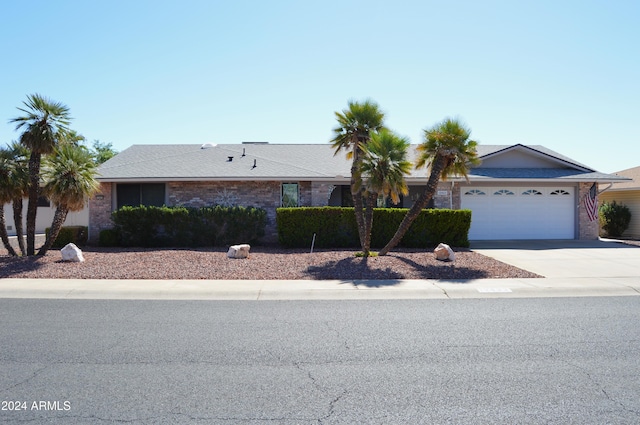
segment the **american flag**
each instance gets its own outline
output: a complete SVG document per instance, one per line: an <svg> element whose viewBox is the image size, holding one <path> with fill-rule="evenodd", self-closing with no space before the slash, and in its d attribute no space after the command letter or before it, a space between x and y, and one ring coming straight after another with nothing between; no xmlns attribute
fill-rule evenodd
<svg viewBox="0 0 640 425"><path fill-rule="evenodd" d="M597 186L594 182L589 191L584 198L584 203L587 213L588 217L590 221L594 221L598 219L598 209L597 190Z"/></svg>

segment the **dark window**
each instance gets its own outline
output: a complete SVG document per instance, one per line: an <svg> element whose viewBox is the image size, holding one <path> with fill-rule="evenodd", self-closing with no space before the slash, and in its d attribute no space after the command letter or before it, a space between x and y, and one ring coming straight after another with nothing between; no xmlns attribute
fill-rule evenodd
<svg viewBox="0 0 640 425"><path fill-rule="evenodd" d="M137 206L141 205L152 206L163 206L165 203L165 183L149 183L147 184L117 184L117 203L118 209L124 206Z"/></svg>
<svg viewBox="0 0 640 425"><path fill-rule="evenodd" d="M341 187L341 191L342 207L353 207L354 205L352 196L350 186L346 185L343 185L339 187Z"/></svg>

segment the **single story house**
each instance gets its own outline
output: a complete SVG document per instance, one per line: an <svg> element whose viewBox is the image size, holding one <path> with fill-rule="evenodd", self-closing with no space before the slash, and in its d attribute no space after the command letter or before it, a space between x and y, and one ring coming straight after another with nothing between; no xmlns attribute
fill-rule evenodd
<svg viewBox="0 0 640 425"><path fill-rule="evenodd" d="M245 143L239 144L133 145L99 167L100 192L90 199L89 238L96 242L101 229L111 228L110 213L124 205L192 206L227 205L254 206L264 208L268 215L267 240L276 240L276 208L283 206L345 206L351 203L349 186L351 162L342 151L336 155L329 144L290 144ZM483 164L471 170L468 183L463 177L440 182L431 206L437 208L472 209L471 240L504 239L598 239L598 221L589 220L584 200L593 184L621 181L620 177L599 172L544 147L516 145L479 145L478 153ZM428 169L414 170L407 178L409 193L400 202L400 207L410 207L424 189L428 178ZM415 146L411 146L411 155L415 157Z"/></svg>
<svg viewBox="0 0 640 425"><path fill-rule="evenodd" d="M611 187L605 190L600 196L600 202L611 202L615 200L618 204L624 204L630 209L631 215L631 219L629 227L622 236L627 238L640 239L640 166L613 173L616 175L628 178L628 181L612 183Z"/></svg>

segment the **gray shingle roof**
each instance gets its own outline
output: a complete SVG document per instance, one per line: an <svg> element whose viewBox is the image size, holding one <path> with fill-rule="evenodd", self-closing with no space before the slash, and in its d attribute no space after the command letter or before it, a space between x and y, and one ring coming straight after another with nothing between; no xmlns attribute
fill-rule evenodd
<svg viewBox="0 0 640 425"><path fill-rule="evenodd" d="M98 179L102 181L203 180L300 180L349 179L351 162L343 151L336 155L329 144L218 144L205 148L199 144L178 145L134 145L120 153L100 166ZM565 164L566 168L527 169L517 168L474 168L470 176L472 180L501 179L549 179L607 181L615 180L615 176L595 172L587 167L541 146L526 146L526 148L551 157ZM478 145L479 157L495 154L508 148L521 145ZM408 179L427 179L427 170L414 170ZM415 158L416 153L414 144L410 150L410 161Z"/></svg>

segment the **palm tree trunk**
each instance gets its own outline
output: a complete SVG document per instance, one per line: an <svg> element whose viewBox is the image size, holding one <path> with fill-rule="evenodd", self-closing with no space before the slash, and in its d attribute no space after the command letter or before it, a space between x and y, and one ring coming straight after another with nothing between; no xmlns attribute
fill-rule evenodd
<svg viewBox="0 0 640 425"><path fill-rule="evenodd" d="M17 254L11 245L9 241L7 232L6 227L4 211L4 205L0 205L0 237L4 245L8 252L12 256L17 256Z"/></svg>
<svg viewBox="0 0 640 425"><path fill-rule="evenodd" d="M378 194L372 193L368 193L366 198L367 202L366 207L364 212L365 234L365 239L363 245L363 252L365 257L368 257L370 253L372 231L373 221L373 210L376 205Z"/></svg>
<svg viewBox="0 0 640 425"><path fill-rule="evenodd" d="M361 176L360 171L360 148L356 145L353 151L353 160L351 170L351 183L350 187L354 206L354 210L359 237L362 249L364 250L365 240L365 226L364 213Z"/></svg>
<svg viewBox="0 0 640 425"><path fill-rule="evenodd" d="M22 220L23 204L23 200L21 196L13 200L13 215L16 232L17 239L19 248L22 256L26 256L26 252L24 238L24 233Z"/></svg>
<svg viewBox="0 0 640 425"><path fill-rule="evenodd" d="M38 255L44 255L50 249L57 237L66 219L69 210L58 207L55 212L51 227L44 244L38 252Z"/></svg>
<svg viewBox="0 0 640 425"><path fill-rule="evenodd" d="M27 256L35 255L35 240L36 224L37 206L39 194L39 182L40 172L41 154L32 150L29 161L29 194L28 201L26 230L27 242Z"/></svg>
<svg viewBox="0 0 640 425"><path fill-rule="evenodd" d="M424 192L419 197L405 216L399 226L396 232L392 238L379 253L379 255L385 255L390 251L397 246L420 213L428 204L433 197L437 189L441 174L445 167L447 162L447 157L438 154L433 162L431 168L431 173Z"/></svg>

